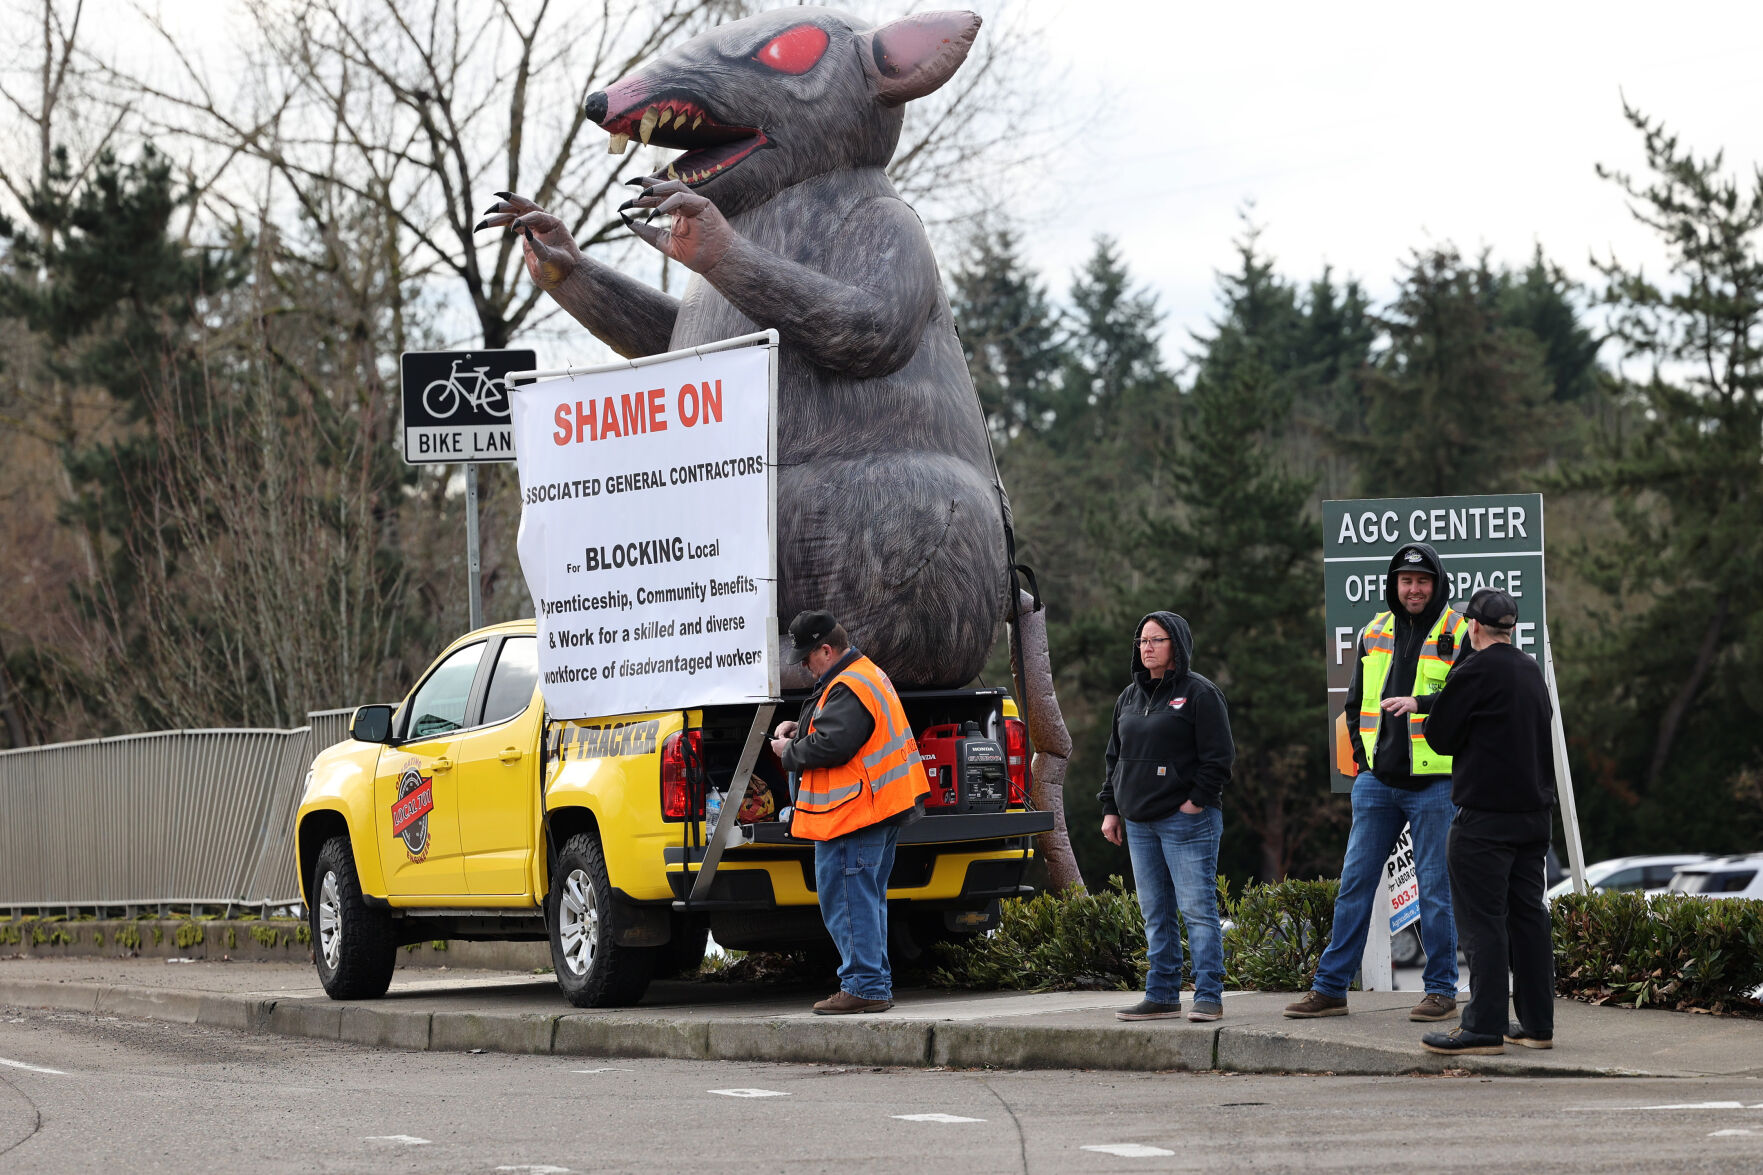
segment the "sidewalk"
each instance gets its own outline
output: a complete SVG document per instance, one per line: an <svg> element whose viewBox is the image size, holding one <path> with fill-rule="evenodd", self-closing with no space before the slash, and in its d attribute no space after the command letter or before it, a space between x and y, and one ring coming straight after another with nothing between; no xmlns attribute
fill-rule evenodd
<svg viewBox="0 0 1763 1175"><path fill-rule="evenodd" d="M401 968L383 1000L337 1004L325 997L309 964L203 962L171 964L159 959L0 959L0 1006L49 1008L409 1049L839 1064L873 1066L1294 1072L1383 1075L1454 1070L1507 1075L1700 1077L1763 1076L1763 1021L1556 1003L1556 1049L1542 1052L1510 1046L1504 1056L1446 1058L1421 1051L1418 1037L1440 1027L1407 1020L1414 993L1353 993L1350 1016L1300 1022L1280 1016L1289 993L1227 993L1222 1022L1117 1022L1112 1010L1134 1003L1135 994L1112 992L996 993L901 992L889 1013L850 1017L814 1017L807 1006L826 992L698 982L657 982L639 1007L605 1011L572 1009L546 974Z"/></svg>

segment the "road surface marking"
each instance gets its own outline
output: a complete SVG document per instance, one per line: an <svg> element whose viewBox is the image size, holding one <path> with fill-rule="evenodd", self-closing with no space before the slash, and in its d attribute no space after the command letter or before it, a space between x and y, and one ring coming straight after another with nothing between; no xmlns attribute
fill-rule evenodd
<svg viewBox="0 0 1763 1175"><path fill-rule="evenodd" d="M1172 1156L1176 1152L1158 1147L1129 1143L1125 1144L1108 1144L1083 1146L1079 1149L1107 1154L1119 1157L1155 1157Z"/></svg>
<svg viewBox="0 0 1763 1175"><path fill-rule="evenodd" d="M494 1168L499 1172L527 1172L533 1175L570 1175L572 1169L564 1167L548 1165L505 1165Z"/></svg>
<svg viewBox="0 0 1763 1175"><path fill-rule="evenodd" d="M1711 1102L1693 1103L1668 1104L1637 1107L1638 1110L1682 1110L1715 1109L1727 1110L1747 1108L1743 1103L1736 1101L1709 1101ZM1749 1108L1760 1108L1754 1105Z"/></svg>
<svg viewBox="0 0 1763 1175"><path fill-rule="evenodd" d="M393 1142L405 1145L431 1145L430 1140L410 1135L398 1134L383 1136L366 1136L363 1141L382 1141Z"/></svg>
<svg viewBox="0 0 1763 1175"><path fill-rule="evenodd" d="M587 1075L611 1073L626 1073L634 1071L623 1068L595 1068L573 1071L574 1073Z"/></svg>
<svg viewBox="0 0 1763 1175"><path fill-rule="evenodd" d="M1759 1133L1748 1129L1725 1129L1710 1133L1709 1137L1753 1136Z"/></svg>
<svg viewBox="0 0 1763 1175"><path fill-rule="evenodd" d="M53 1075L66 1075L63 1071L34 1065L18 1061L0 1058L0 1066L4 1066L37 1073Z"/></svg>
<svg viewBox="0 0 1763 1175"><path fill-rule="evenodd" d="M919 1114L907 1114L891 1115L896 1119L908 1121L943 1123L984 1123L986 1119L960 1116L944 1113L921 1113Z"/></svg>
<svg viewBox="0 0 1763 1175"><path fill-rule="evenodd" d="M731 1088L727 1089L714 1089L707 1092L715 1094L740 1098L759 1098L781 1096L790 1096L786 1092L752 1088Z"/></svg>

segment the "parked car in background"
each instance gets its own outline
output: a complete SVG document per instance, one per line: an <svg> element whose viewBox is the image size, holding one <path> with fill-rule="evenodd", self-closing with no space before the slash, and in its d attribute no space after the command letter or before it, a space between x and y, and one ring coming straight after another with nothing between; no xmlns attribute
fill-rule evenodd
<svg viewBox="0 0 1763 1175"><path fill-rule="evenodd" d="M1763 854L1749 854L1708 859L1689 864L1678 870L1669 887L1672 892L1719 898L1746 898L1763 899Z"/></svg>
<svg viewBox="0 0 1763 1175"><path fill-rule="evenodd" d="M1663 892L1672 886L1673 877L1681 867L1707 861L1711 855L1704 853L1672 854L1622 857L1603 861L1586 867L1586 882L1592 892L1623 892L1638 891L1648 893ZM1556 898L1573 890L1570 876L1564 879L1545 892L1545 902L1551 902Z"/></svg>

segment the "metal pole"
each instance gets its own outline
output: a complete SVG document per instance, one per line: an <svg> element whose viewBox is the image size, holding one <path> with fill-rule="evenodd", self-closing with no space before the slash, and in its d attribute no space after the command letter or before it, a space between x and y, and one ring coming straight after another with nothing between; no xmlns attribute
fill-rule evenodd
<svg viewBox="0 0 1763 1175"><path fill-rule="evenodd" d="M466 478L466 527L467 531L469 628L474 630L483 626L483 615L481 594L480 549L478 518L478 477L476 463L467 463Z"/></svg>
<svg viewBox="0 0 1763 1175"><path fill-rule="evenodd" d="M1543 633L1543 652L1546 682L1552 708L1552 744L1556 778L1557 799L1560 805L1574 893L1586 893L1584 857L1573 786L1565 741L1564 728L1548 629L1545 622Z"/></svg>

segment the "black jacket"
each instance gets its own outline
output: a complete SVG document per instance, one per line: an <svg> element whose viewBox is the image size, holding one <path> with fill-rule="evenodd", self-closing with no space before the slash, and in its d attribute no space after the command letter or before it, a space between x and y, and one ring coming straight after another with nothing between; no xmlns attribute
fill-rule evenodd
<svg viewBox="0 0 1763 1175"><path fill-rule="evenodd" d="M1403 543L1392 556L1385 584L1386 607L1395 617L1395 651L1380 697L1403 697L1413 695L1419 656L1432 627L1448 604L1452 588L1437 550L1424 543ZM1346 697L1344 711L1355 760L1361 772L1370 771L1384 784L1410 791L1425 787L1431 779L1416 781L1411 774L1410 742L1405 717L1392 720L1386 717L1379 728L1375 764L1366 764L1362 740L1358 735L1365 649L1361 631L1353 676ZM1431 571L1436 585L1433 596L1419 616L1410 616L1397 596L1396 575L1402 568ZM1422 552L1420 564L1401 563L1401 554L1412 547ZM1428 714L1438 695L1416 697L1418 712ZM1444 750L1429 739L1435 749Z"/></svg>
<svg viewBox="0 0 1763 1175"><path fill-rule="evenodd" d="M1436 695L1425 726L1426 739L1436 750L1453 757L1452 802L1462 808L1507 812L1528 812L1551 808L1556 802L1552 745L1552 707L1541 669L1530 656L1503 642L1492 644L1454 666L1443 689Z"/></svg>
<svg viewBox="0 0 1763 1175"><path fill-rule="evenodd" d="M1151 678L1134 644L1131 682L1117 699L1105 759L1105 777L1099 796L1103 812L1142 822L1164 818L1190 799L1197 805L1222 808L1222 790L1229 778L1235 755L1226 701L1216 684L1191 671L1192 637L1185 619L1171 612L1154 612L1140 620L1139 632L1153 619L1170 632L1177 658L1161 680Z"/></svg>
<svg viewBox="0 0 1763 1175"><path fill-rule="evenodd" d="M820 678L804 703L798 719L798 734L787 745L781 757L785 771L796 772L816 768L837 766L850 762L874 732L874 719L867 708L848 686L840 683L827 692L826 703L817 716L815 710L826 682L834 678L862 654L853 646ZM808 729L812 718L814 727L811 734Z"/></svg>

